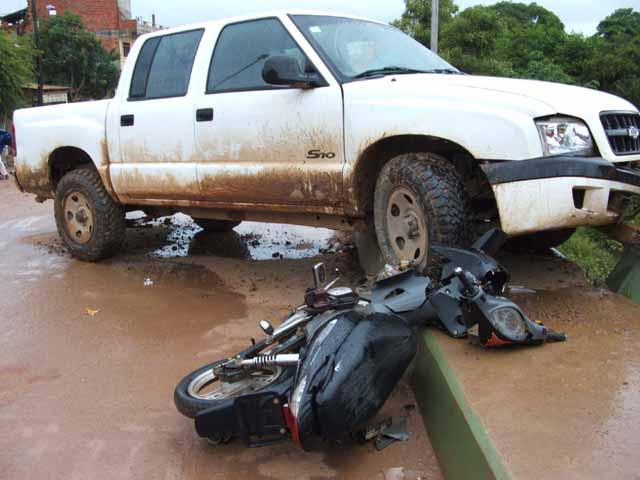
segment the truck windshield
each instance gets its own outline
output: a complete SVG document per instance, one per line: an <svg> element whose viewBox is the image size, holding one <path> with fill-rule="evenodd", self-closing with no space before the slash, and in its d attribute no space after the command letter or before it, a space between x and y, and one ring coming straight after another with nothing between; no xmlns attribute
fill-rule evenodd
<svg viewBox="0 0 640 480"><path fill-rule="evenodd" d="M305 15L293 15L292 19L309 41L339 77L342 82L394 74L413 73L442 73L461 74L461 72L419 43L396 28L383 24L355 19L329 16Z"/></svg>

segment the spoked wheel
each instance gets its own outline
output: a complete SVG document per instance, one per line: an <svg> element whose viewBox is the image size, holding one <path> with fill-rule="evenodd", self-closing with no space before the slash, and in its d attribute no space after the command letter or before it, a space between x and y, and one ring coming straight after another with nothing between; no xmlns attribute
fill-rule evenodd
<svg viewBox="0 0 640 480"><path fill-rule="evenodd" d="M406 188L401 187L394 190L389 198L386 215L387 227L391 241L391 246L398 258L412 261L416 264L420 264L427 255L429 244L429 236L425 221L425 214L421 209L414 193Z"/></svg>
<svg viewBox="0 0 640 480"><path fill-rule="evenodd" d="M223 360L203 367L184 377L176 388L174 394L174 402L179 412L190 418L194 418L202 411L213 407L222 402L226 402L242 395L256 393L266 389L275 388L292 377L291 369L283 369L279 367L267 367L254 371L247 377L232 383L223 382L214 374L214 369L227 360Z"/></svg>
<svg viewBox="0 0 640 480"><path fill-rule="evenodd" d="M252 372L250 376L246 378L233 383L224 383L217 378L212 368L205 371L198 375L189 383L188 392L191 397L203 400L220 400L234 397L242 393L249 393L265 387L277 380L282 370L277 367L267 367L258 371Z"/></svg>

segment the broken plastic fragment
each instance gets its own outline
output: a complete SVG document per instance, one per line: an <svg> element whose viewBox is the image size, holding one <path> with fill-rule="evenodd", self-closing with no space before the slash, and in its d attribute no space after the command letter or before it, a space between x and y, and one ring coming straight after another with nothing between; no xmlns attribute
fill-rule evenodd
<svg viewBox="0 0 640 480"><path fill-rule="evenodd" d="M85 310L88 315L93 317L94 316L98 314L100 310L95 310L88 307Z"/></svg>
<svg viewBox="0 0 640 480"><path fill-rule="evenodd" d="M375 442L375 447L377 450L381 450L387 447L397 441L407 441L409 437L407 422L407 416L401 416L403 417L394 418L391 425L384 427L380 432Z"/></svg>

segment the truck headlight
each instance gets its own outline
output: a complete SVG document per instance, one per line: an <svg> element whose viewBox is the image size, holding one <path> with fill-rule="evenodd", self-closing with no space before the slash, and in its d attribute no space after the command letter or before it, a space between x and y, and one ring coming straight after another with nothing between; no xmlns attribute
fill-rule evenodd
<svg viewBox="0 0 640 480"><path fill-rule="evenodd" d="M561 117L555 116L536 120L536 124L542 143L544 155L547 156L572 153L573 154L593 155L595 152L591 134L586 124L582 121L578 119L569 117Z"/></svg>
<svg viewBox="0 0 640 480"><path fill-rule="evenodd" d="M505 339L515 342L521 342L526 339L528 333L524 318L520 312L514 308L510 307L501 307L491 312L490 319L493 326Z"/></svg>

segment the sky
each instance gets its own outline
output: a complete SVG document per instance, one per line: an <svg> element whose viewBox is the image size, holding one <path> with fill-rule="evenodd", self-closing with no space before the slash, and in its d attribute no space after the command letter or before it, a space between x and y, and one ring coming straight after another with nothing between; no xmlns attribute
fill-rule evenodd
<svg viewBox="0 0 640 480"><path fill-rule="evenodd" d="M311 9L342 13L349 13L389 22L399 17L404 9L404 0L226 0L184 0L174 1L142 0L131 0L134 16L149 20L154 12L160 24L166 26L176 26L210 19L214 19L278 9L294 8ZM554 12L561 18L568 31L574 31L592 35L601 20L618 8L634 8L640 11L640 0L537 0L537 3ZM26 0L0 0L0 14L17 10L26 6ZM496 0L454 0L461 9L480 4L488 5L496 2ZM528 4L531 0L522 0Z"/></svg>

